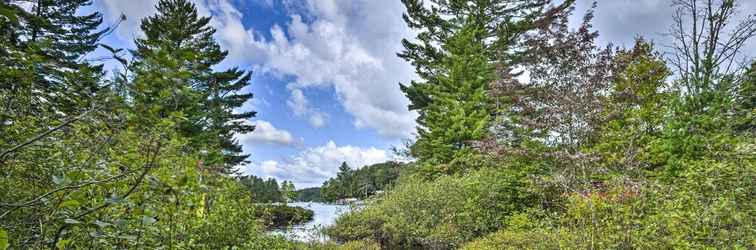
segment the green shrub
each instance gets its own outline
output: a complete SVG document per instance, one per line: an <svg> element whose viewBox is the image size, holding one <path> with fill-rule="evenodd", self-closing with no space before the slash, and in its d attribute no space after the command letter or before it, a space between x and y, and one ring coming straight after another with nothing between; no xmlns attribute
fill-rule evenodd
<svg viewBox="0 0 756 250"><path fill-rule="evenodd" d="M584 194L572 193L565 204L565 210L554 213L552 217L530 216L528 223L536 226L529 228L520 228L512 226L468 244L465 249L503 249L507 248L526 249L708 249L754 249L756 245L756 204L753 199L756 195L756 170L752 162L745 161L734 164L719 162L691 162L683 176L673 182L649 181L638 191L616 184L607 191Z"/></svg>
<svg viewBox="0 0 756 250"><path fill-rule="evenodd" d="M302 243L295 242L287 240L282 236L271 236L263 234L253 234L243 246L238 248L231 248L234 249L255 249L278 250L305 249Z"/></svg>
<svg viewBox="0 0 756 250"><path fill-rule="evenodd" d="M559 249L559 245L554 236L550 233L543 230L521 231L502 230L469 243L462 249L469 250L489 250L512 249Z"/></svg>
<svg viewBox="0 0 756 250"><path fill-rule="evenodd" d="M263 227L255 215L256 209L247 205L251 202L246 188L237 182L228 179L219 185L228 192L213 195L212 198L208 197L208 200L212 199L212 204L201 219L195 218L197 224L186 230L187 244L178 247L180 248L207 249L222 249L225 247L241 246L250 240L250 235L264 235Z"/></svg>
<svg viewBox="0 0 756 250"><path fill-rule="evenodd" d="M454 248L472 239L497 230L502 227L508 216L533 204L535 200L529 191L522 175L515 171L499 169L482 169L463 175L443 176L431 181L426 181L419 178L406 178L396 188L374 204L339 218L334 226L326 232L334 238L341 241L370 238L389 248L415 248L448 249Z"/></svg>
<svg viewBox="0 0 756 250"><path fill-rule="evenodd" d="M317 243L307 243L311 245L304 249L323 250L381 250L380 245L372 241L368 240L359 240L355 241L351 241L343 244L338 244L334 242Z"/></svg>
<svg viewBox="0 0 756 250"><path fill-rule="evenodd" d="M371 238L377 238L381 236L375 234L380 233L380 228L383 223L381 216L378 213L379 211L375 209L367 209L360 211L354 211L342 215L336 219L335 226L326 228L326 234L340 241L345 242Z"/></svg>

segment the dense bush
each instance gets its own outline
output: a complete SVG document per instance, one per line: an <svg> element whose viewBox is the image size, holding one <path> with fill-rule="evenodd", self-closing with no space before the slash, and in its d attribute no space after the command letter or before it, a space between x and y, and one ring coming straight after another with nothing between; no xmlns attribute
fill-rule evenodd
<svg viewBox="0 0 756 250"><path fill-rule="evenodd" d="M509 249L513 250L518 249L559 249L559 246L553 236L544 230L524 231L502 230L487 236L476 240L464 246L463 249L468 250L498 250Z"/></svg>
<svg viewBox="0 0 756 250"><path fill-rule="evenodd" d="M690 165L691 169L685 172L685 177L671 184L654 181L645 184L641 190L633 190L619 184L607 191L587 194L571 194L565 205L565 211L547 216L541 211L522 215L520 222L466 245L465 249L699 249L712 247L719 249L751 249L756 247L756 237L753 233L756 229L754 222L756 205L753 198L756 194L756 169L752 160L741 165L721 163L715 163Z"/></svg>
<svg viewBox="0 0 756 250"><path fill-rule="evenodd" d="M225 247L242 246L248 242L251 235L259 235L260 240L266 238L263 231L265 229L255 214L257 209L248 205L251 201L249 197L247 189L242 185L232 181L228 181L222 184L227 192L212 199L213 209L207 212L202 220L198 220L198 225L190 230L187 230L187 234L191 236L193 245L184 246L184 248L222 249Z"/></svg>
<svg viewBox="0 0 756 250"><path fill-rule="evenodd" d="M263 234L255 234L249 236L246 243L242 246L234 249L262 249L277 250L300 249L308 249L302 243L294 242L288 240L282 236L270 236ZM213 249L218 249L216 248L210 248Z"/></svg>
<svg viewBox="0 0 756 250"><path fill-rule="evenodd" d="M219 71L214 69L227 55L214 39L209 17L201 17L190 1L157 1L156 13L142 19L139 26L143 35L136 38L131 48L116 48L100 43L114 28L103 23L102 15L91 6L92 1L69 0L35 1L0 1L0 100L0 177L0 249L222 249L242 246L251 235L262 235L262 227L257 223L248 193L231 174L238 165L248 161L234 135L251 132L254 127L246 122L255 112L236 112L252 95L243 90L249 83L251 75L235 68ZM124 68L106 74L101 64L88 59L97 48L104 48L103 60L113 59Z"/></svg>
<svg viewBox="0 0 756 250"><path fill-rule="evenodd" d="M357 241L352 241L341 244L332 241L326 242L320 242L306 243L298 249L328 250L381 250L380 245L372 241L366 240L355 240Z"/></svg>
<svg viewBox="0 0 756 250"><path fill-rule="evenodd" d="M432 181L428 181L415 177L407 179L375 204L348 214L338 219L336 225L328 230L328 234L338 240L344 241L367 238L372 239L390 248L414 248L419 247L439 249L450 249L472 239L494 231L500 228L507 217L515 211L521 210L537 202L528 190L528 184L522 181L522 176L517 171L501 169L484 169L465 175L444 176Z"/></svg>

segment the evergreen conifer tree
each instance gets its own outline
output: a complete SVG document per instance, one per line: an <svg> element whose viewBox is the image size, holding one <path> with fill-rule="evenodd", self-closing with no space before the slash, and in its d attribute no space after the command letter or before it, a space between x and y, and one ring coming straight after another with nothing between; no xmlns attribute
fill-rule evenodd
<svg viewBox="0 0 756 250"><path fill-rule="evenodd" d="M71 116L80 113L83 109L90 108L96 92L101 89L100 82L102 66L90 64L81 59L97 47L97 42L108 29L98 30L98 26L102 23L101 13L95 12L84 15L78 13L80 9L91 4L91 0L40 0L31 2L27 1L10 0L0 2L0 76L0 92L10 93L0 116L0 122L4 122L22 115L32 115L42 119L60 119L60 116ZM27 4L27 8L22 8L20 4Z"/></svg>
<svg viewBox="0 0 756 250"><path fill-rule="evenodd" d="M414 65L422 81L414 81L408 85L400 84L401 89L410 100L409 109L419 112L417 141L411 148L411 153L426 167L448 163L470 151L466 144L486 136L489 122L492 118L491 102L486 97L489 82L495 80L494 67L512 68L517 59L514 45L518 37L525 31L551 22L557 16L562 14L574 1L565 1L556 7L546 9L552 2L547 0L531 1L494 1L490 0L462 1L434 0L428 5L419 0L402 0L407 10L403 17L408 26L420 31L415 41L403 40L404 51L397 54Z"/></svg>
<svg viewBox="0 0 756 250"><path fill-rule="evenodd" d="M247 155L241 154L241 147L233 137L234 133L245 133L253 131L253 126L248 124L245 120L255 116L254 112L235 113L234 109L241 107L246 101L252 98L252 94L239 92L248 85L251 77L250 73L234 68L223 71L215 71L211 68L226 58L227 52L222 50L213 37L215 29L209 26L210 17L199 17L195 5L185 0L162 0L156 5L159 14L143 19L141 27L146 37L136 41L137 48L134 52L136 61L131 68L134 78L131 88L131 95L138 113L146 115L142 119L159 119L173 117L183 135L190 139L192 145L197 149L207 152L206 165L220 166L223 171L228 171L235 165L246 162Z"/></svg>
<svg viewBox="0 0 756 250"><path fill-rule="evenodd" d="M343 163L339 167L339 172L337 173L338 185L338 198L343 198L352 197L353 171L349 165L345 162L341 162Z"/></svg>
<svg viewBox="0 0 756 250"><path fill-rule="evenodd" d="M293 183L291 181L285 180L281 185L282 200L285 202L289 202L294 200L296 197L295 187Z"/></svg>
<svg viewBox="0 0 756 250"><path fill-rule="evenodd" d="M744 73L743 78L739 85L735 89L734 93L735 127L736 132L740 132L753 136L756 132L756 61L752 61L749 69Z"/></svg>
<svg viewBox="0 0 756 250"><path fill-rule="evenodd" d="M493 68L489 63L487 52L479 39L482 31L471 23L450 39L444 47L448 54L441 60L439 65L435 65L438 75L435 79L438 84L428 85L420 90L423 94L432 98L432 102L428 103L424 110L425 119L420 123L422 127L418 129L419 136L414 149L417 156L431 164L440 164L447 163L467 152L469 148L465 145L470 141L481 139L486 133L491 111L486 95L488 83L494 79Z"/></svg>

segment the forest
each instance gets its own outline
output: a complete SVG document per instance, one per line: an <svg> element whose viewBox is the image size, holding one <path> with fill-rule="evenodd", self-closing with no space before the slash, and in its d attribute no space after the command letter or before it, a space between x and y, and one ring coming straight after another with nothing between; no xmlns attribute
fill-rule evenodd
<svg viewBox="0 0 756 250"><path fill-rule="evenodd" d="M250 162L235 134L254 133L256 112L238 112L254 95L240 91L254 82L251 72L240 67L217 68L229 56L216 39L211 17L201 15L190 0L158 0L155 13L139 21L142 35L134 40L135 48L120 48L103 42L120 25L104 23L102 14L89 8L91 0L7 0L0 2L0 250L11 249L756 249L756 61L750 47L756 34L756 11L742 7L745 0L668 0L674 11L668 33L671 44L658 44L638 33L633 46L598 45L599 33L593 26L595 6L584 13L575 12L576 0L400 0L405 8L403 22L416 33L402 41L397 55L413 66L418 79L396 85L409 100L408 109L417 113L415 137L396 153L411 160L384 163L353 169L344 162L336 176L326 182L316 194L326 201L349 197L365 198L365 205L340 216L334 225L324 229L328 241L299 242L268 233L264 208L254 203L296 200L293 182L281 183L239 173L237 167ZM107 58L86 59L96 48L108 51ZM102 59L118 65L122 70L105 73ZM313 216L305 212L291 212L295 217Z"/></svg>
<svg viewBox="0 0 756 250"><path fill-rule="evenodd" d="M329 202L333 202L339 199L352 198L365 199L377 193L392 187L404 167L402 163L390 161L390 162L379 163L362 167L354 170L344 161L340 166L336 178L331 178L324 183L320 189L320 196L322 200Z"/></svg>
<svg viewBox="0 0 756 250"><path fill-rule="evenodd" d="M85 0L39 0L24 8L25 1L2 1L0 7L0 145L0 249L155 249L226 249L231 248L260 249L272 244L285 244L284 239L267 235L253 204L253 196L235 174L235 166L249 161L233 134L250 132L255 128L249 120L256 112L235 112L237 108L252 98L252 94L239 92L252 80L250 72L233 67L219 72L212 68L228 56L213 37L215 30L209 26L210 18L198 15L195 4L182 0L162 0L156 5L157 13L142 20L140 27L144 35L134 41L137 47L131 51L101 43L119 23L100 30L103 19L100 13L82 13L82 9L93 2ZM101 63L81 59L99 47L111 52L108 59L121 65L122 70L106 76Z"/></svg>
<svg viewBox="0 0 756 250"><path fill-rule="evenodd" d="M321 188L319 187L310 187L312 188L307 188L301 189L296 191L296 196L295 200L297 201L308 202L322 202L324 201L321 196Z"/></svg>
<svg viewBox="0 0 756 250"><path fill-rule="evenodd" d="M289 181L283 181L279 187L279 185L276 179L272 178L265 179L252 175L248 175L239 177L239 182L248 189L252 201L260 203L269 203L284 202L294 200L297 194L293 183Z"/></svg>

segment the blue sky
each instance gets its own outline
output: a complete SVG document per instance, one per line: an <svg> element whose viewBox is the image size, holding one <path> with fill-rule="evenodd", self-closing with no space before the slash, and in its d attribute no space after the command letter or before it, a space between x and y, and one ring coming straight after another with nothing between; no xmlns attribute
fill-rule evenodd
<svg viewBox="0 0 756 250"><path fill-rule="evenodd" d="M415 114L406 110L408 102L398 89L398 82L410 82L414 76L411 66L394 55L400 48L400 39L411 36L410 31L401 24L402 7L399 1L389 4L382 1L308 1L266 0L254 1L204 0L195 2L201 15L213 16L212 24L217 30L216 38L223 48L229 51L229 58L217 68L239 66L254 72L251 86L245 90L255 94L254 99L245 105L241 110L255 110L259 115L251 121L258 126L254 133L238 136L246 152L252 154L252 164L240 168L242 173L293 181L298 187L316 186L334 175L341 162L345 161L355 168L392 159L391 147L400 145L401 140L413 136ZM141 35L138 27L140 19L154 13L155 0L118 1L114 0L95 1L93 8L103 12L107 23L114 24L122 12L128 18L104 42L115 47L133 48L133 39ZM105 68L114 67L111 61Z"/></svg>
<svg viewBox="0 0 756 250"><path fill-rule="evenodd" d="M200 14L213 17L211 24L217 29L216 38L222 47L229 51L229 58L217 68L237 66L254 71L252 85L246 90L256 94L254 99L241 109L258 111L258 117L249 122L257 124L256 132L238 137L247 153L251 154L252 165L239 168L243 173L292 181L300 188L320 185L326 179L334 176L340 163L346 160L353 168L393 159L390 147L400 145L402 139L411 138L414 131L416 114L406 110L408 101L399 90L398 82L406 83L415 78L412 67L394 55L401 50L400 39L413 37L413 32L406 27L401 18L404 9L400 1L380 0L195 0ZM669 45L663 34L671 23L669 1L648 0L600 1L593 26L601 33L599 40L603 45L610 41L620 45L631 45L635 36L640 34L662 45ZM140 36L138 25L141 18L154 14L155 0L94 0L94 8L103 13L107 23L114 23L123 12L128 18L104 42L114 47L133 47L133 38ZM579 1L574 18L578 21L591 1ZM746 2L745 10L756 4Z"/></svg>

